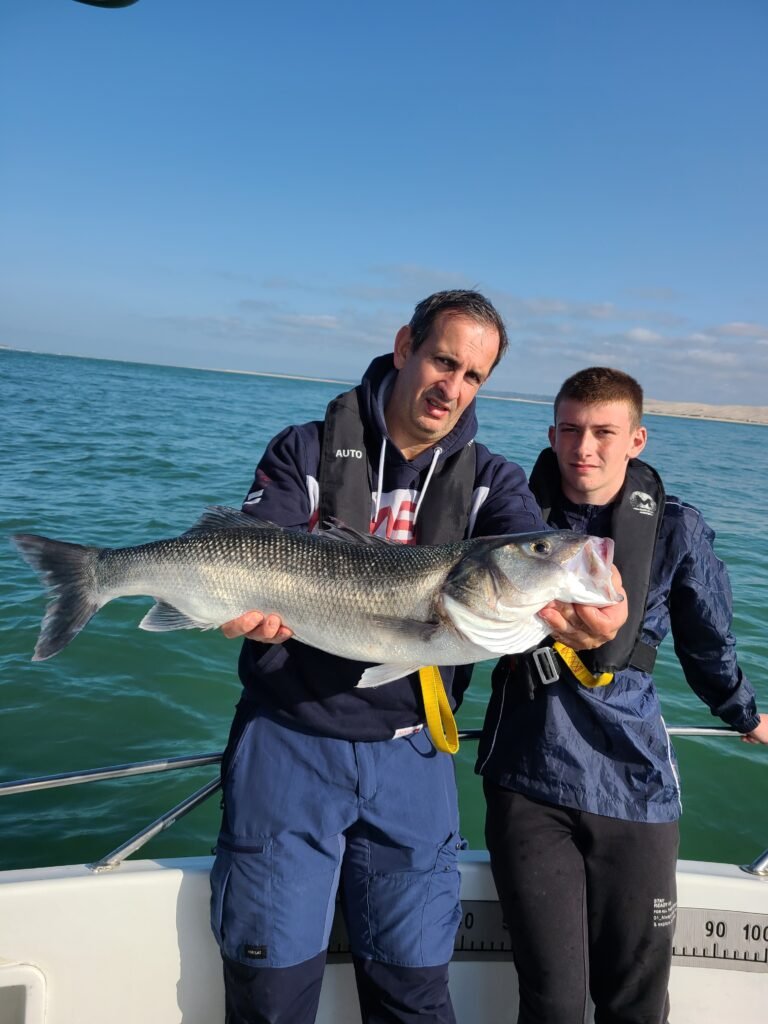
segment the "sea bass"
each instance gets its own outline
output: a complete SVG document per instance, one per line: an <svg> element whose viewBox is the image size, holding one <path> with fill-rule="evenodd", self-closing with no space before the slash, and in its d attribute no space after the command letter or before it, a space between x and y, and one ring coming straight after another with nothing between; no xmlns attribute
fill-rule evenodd
<svg viewBox="0 0 768 1024"><path fill-rule="evenodd" d="M333 654L374 665L362 671L359 686L380 685L432 664L459 665L530 649L548 634L548 626L536 613L551 600L606 606L623 599L611 583L613 541L561 531L478 538L442 546L408 546L362 535L342 526L312 534L281 528L228 507L209 507L195 526L178 537L125 548L90 547L22 533L12 538L24 558L39 573L52 598L44 616L32 660L49 659L68 644L104 604L126 595L148 595L157 601L138 625L150 631L217 627L251 609L277 614L299 641Z"/></svg>

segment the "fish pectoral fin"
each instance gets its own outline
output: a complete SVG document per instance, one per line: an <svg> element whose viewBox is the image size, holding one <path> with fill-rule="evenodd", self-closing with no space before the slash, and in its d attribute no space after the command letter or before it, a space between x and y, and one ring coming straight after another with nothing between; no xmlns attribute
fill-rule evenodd
<svg viewBox="0 0 768 1024"><path fill-rule="evenodd" d="M515 609L515 617L500 619L485 617L474 612L465 605L444 594L442 598L443 611L450 620L456 630L469 641L487 650L492 654L518 653L529 649L537 644L548 632L547 625L534 613L539 607ZM510 617L513 611L509 610Z"/></svg>
<svg viewBox="0 0 768 1024"><path fill-rule="evenodd" d="M162 601L157 601L140 622L138 627L144 630L157 632L196 628L201 629L209 629L214 627L214 623L195 619L171 605Z"/></svg>
<svg viewBox="0 0 768 1024"><path fill-rule="evenodd" d="M385 664L375 665L365 670L355 688L369 688L376 687L401 678L419 670L421 663L409 665L400 663L401 664Z"/></svg>
<svg viewBox="0 0 768 1024"><path fill-rule="evenodd" d="M427 643L432 639L435 633L442 625L439 621L431 621L409 620L377 615L368 615L365 622L379 630L386 631L402 641L415 641Z"/></svg>

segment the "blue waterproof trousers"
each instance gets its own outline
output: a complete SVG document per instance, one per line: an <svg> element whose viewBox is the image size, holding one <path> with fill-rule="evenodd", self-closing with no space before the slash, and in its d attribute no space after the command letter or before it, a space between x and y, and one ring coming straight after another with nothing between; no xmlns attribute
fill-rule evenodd
<svg viewBox="0 0 768 1024"><path fill-rule="evenodd" d="M224 959L228 1024L311 1024L315 1017L338 888L355 964L363 1020L371 1024L418 1021L424 1024L454 1024L447 984L447 970L460 917L457 851L461 844L453 763L450 756L436 752L426 732L387 741L358 743L308 734L283 726L244 700L239 704L222 766L224 810L212 875L211 923Z"/></svg>

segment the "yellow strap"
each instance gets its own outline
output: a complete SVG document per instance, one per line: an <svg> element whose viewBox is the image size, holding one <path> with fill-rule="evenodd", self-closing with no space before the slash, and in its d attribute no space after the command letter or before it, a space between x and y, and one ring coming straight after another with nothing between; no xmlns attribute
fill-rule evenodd
<svg viewBox="0 0 768 1024"><path fill-rule="evenodd" d="M438 668L433 666L419 668L419 677L426 716L427 727L435 747L439 751L455 754L459 748L458 732L456 724Z"/></svg>
<svg viewBox="0 0 768 1024"><path fill-rule="evenodd" d="M573 649L560 642L554 642L553 647L561 656L573 674L581 684L589 688L602 687L612 682L614 673L603 673L597 676L590 672Z"/></svg>

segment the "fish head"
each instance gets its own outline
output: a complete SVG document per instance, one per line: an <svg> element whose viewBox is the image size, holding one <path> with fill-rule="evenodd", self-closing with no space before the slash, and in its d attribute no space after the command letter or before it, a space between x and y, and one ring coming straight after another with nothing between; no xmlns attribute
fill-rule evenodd
<svg viewBox="0 0 768 1024"><path fill-rule="evenodd" d="M496 584L500 587L499 599L504 606L512 603L543 606L552 600L589 605L604 606L620 602L624 598L616 589L612 575L614 544L612 539L577 534L570 531L551 531L510 537L509 542L494 549L490 556L497 570L494 574Z"/></svg>
<svg viewBox="0 0 768 1024"><path fill-rule="evenodd" d="M470 550L454 567L446 579L438 603L438 613L457 633L477 647L491 654L515 653L531 649L547 635L549 628L538 614L551 600L602 607L624 600L614 585L611 573L614 547L612 540L577 534L570 531L543 532L477 539Z"/></svg>

